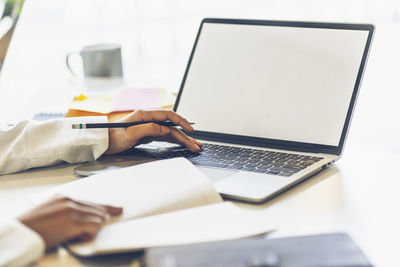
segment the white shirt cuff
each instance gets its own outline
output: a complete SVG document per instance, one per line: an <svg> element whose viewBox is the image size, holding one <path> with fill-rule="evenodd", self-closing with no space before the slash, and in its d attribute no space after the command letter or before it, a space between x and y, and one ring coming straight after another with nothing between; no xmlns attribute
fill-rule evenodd
<svg viewBox="0 0 400 267"><path fill-rule="evenodd" d="M45 244L42 238L35 232L18 221L16 220L12 220L4 223L0 223L0 266L23 266L33 262L40 258L44 254L45 250Z"/></svg>

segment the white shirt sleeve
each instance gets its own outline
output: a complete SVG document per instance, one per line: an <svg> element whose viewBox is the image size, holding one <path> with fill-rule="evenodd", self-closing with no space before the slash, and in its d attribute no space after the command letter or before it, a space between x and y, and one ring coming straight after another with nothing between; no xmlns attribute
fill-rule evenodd
<svg viewBox="0 0 400 267"><path fill-rule="evenodd" d="M23 266L33 262L40 258L44 253L45 249L45 245L43 240L38 234L27 227L18 221L16 219L15 221L11 221L0 223L0 266Z"/></svg>
<svg viewBox="0 0 400 267"><path fill-rule="evenodd" d="M108 129L72 129L72 123L107 122L107 117L81 117L77 118L68 118L52 120L42 122L36 121L23 121L9 129L0 129L0 174L13 173L35 167L39 167L51 165L63 162L73 163L89 161L95 160L107 150L108 146Z"/></svg>

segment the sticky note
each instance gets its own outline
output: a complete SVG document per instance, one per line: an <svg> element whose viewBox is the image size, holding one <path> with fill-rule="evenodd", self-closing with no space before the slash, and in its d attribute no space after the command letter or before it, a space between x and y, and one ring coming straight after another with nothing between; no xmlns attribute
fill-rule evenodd
<svg viewBox="0 0 400 267"><path fill-rule="evenodd" d="M74 101L75 100L76 101L82 101L87 99L88 97L83 94L78 95L80 96L75 97Z"/></svg>
<svg viewBox="0 0 400 267"><path fill-rule="evenodd" d="M139 109L153 109L161 107L159 93L159 89L157 88L134 89L130 88L124 88L117 92L117 93L114 97L112 103L112 111L116 112L117 111L129 111Z"/></svg>

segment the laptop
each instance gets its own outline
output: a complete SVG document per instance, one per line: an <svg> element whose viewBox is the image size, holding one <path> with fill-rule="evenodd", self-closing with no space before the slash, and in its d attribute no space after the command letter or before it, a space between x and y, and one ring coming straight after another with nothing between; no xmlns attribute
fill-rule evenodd
<svg viewBox="0 0 400 267"><path fill-rule="evenodd" d="M332 164L341 157L349 128L375 27L369 24L349 24L223 19L206 18L201 23L173 110L195 124L195 131L191 136L205 143L201 153L193 153L184 148L150 144L137 147L132 152L142 156L158 159L184 156L195 164L211 179L219 193L225 198L257 203L263 202L292 187L308 177Z"/></svg>

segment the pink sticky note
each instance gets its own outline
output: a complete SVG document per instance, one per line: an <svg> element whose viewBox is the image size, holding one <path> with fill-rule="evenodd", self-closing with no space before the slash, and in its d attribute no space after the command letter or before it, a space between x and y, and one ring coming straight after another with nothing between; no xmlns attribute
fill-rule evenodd
<svg viewBox="0 0 400 267"><path fill-rule="evenodd" d="M139 109L145 109L160 108L159 89L155 88L150 88L148 89L123 89L118 92L112 101L112 111L129 111Z"/></svg>

